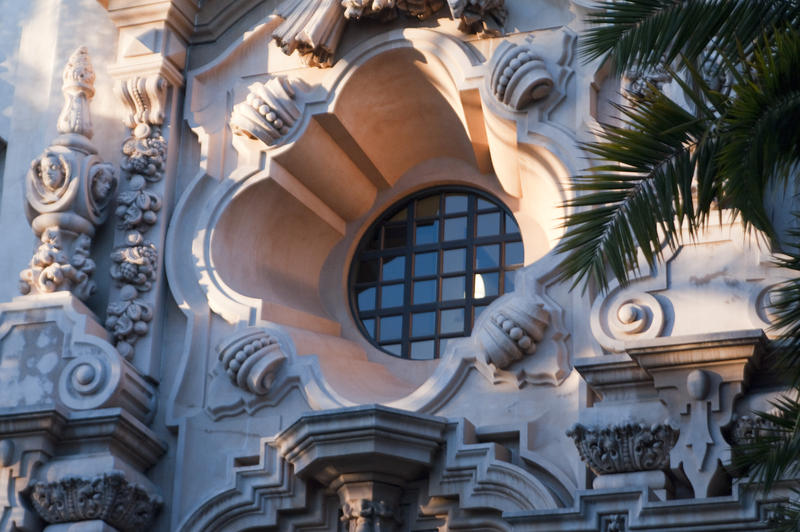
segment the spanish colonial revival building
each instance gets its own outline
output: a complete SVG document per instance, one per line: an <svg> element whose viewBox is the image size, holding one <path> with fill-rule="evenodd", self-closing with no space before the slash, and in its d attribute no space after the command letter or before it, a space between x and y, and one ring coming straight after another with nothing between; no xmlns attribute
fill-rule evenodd
<svg viewBox="0 0 800 532"><path fill-rule="evenodd" d="M557 245L571 178L587 165L579 144L612 119L612 104L637 77L618 79L597 61L586 63L576 54L589 0L2 0L0 39L0 531L136 531L749 531L765 528L771 508L789 493L784 486L765 496L730 467L731 444L749 439L760 428L751 410L766 410L778 390L763 365L769 287L783 280L768 251L722 213L708 231L668 254L663 265L603 294L558 283Z"/></svg>

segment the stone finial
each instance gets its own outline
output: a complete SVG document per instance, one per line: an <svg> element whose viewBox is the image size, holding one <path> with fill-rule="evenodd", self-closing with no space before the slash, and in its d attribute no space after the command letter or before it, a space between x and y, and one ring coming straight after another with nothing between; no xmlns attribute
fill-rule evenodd
<svg viewBox="0 0 800 532"><path fill-rule="evenodd" d="M114 472L91 477L70 477L48 483L38 482L34 484L30 499L34 508L44 521L51 523L59 523L102 520L121 532L135 532L151 529L152 523L162 503L160 496L149 494L144 488L127 480L122 473Z"/></svg>
<svg viewBox="0 0 800 532"><path fill-rule="evenodd" d="M97 226L105 221L109 204L117 187L117 179L113 167L99 158L90 140L92 131L89 102L94 93L93 84L95 77L86 48L81 46L70 58L63 74L63 91L65 102L56 126L61 135L32 162L26 177L26 213L36 235L41 241L27 269L20 273L20 291L24 294L69 291L81 299L87 299L93 292L95 287L91 277L95 263L90 257L91 240Z"/></svg>
<svg viewBox="0 0 800 532"><path fill-rule="evenodd" d="M670 453L678 438L678 430L663 424L648 426L644 424L629 423L604 427L588 427L577 424L566 434L573 439L583 462L598 475L668 469Z"/></svg>
<svg viewBox="0 0 800 532"><path fill-rule="evenodd" d="M544 62L534 49L527 45L517 45L504 41L495 51L491 60L490 89L497 100L517 111L521 110L532 102L546 98L552 90L554 82Z"/></svg>
<svg viewBox="0 0 800 532"><path fill-rule="evenodd" d="M87 48L82 45L71 55L61 77L63 81L62 89L65 99L65 104L58 118L57 127L58 132L62 134L78 134L90 139L93 134L92 123L89 108L89 100L94 96L94 88L95 74L91 64Z"/></svg>

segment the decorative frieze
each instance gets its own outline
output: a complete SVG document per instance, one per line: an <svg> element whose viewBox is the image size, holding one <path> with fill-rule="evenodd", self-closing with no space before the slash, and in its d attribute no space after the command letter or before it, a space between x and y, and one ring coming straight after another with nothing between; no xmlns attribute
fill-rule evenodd
<svg viewBox="0 0 800 532"><path fill-rule="evenodd" d="M296 100L296 90L292 83L283 76L276 76L264 83L255 83L249 86L249 92L245 101L234 106L230 120L231 131L235 134L259 140L269 147L279 144L288 134L300 117L301 110Z"/></svg>
<svg viewBox="0 0 800 532"><path fill-rule="evenodd" d="M263 395L268 393L276 376L286 359L286 355L282 351L276 339L259 328L253 327L242 330L227 338L218 346L219 358L227 374L236 385L245 390L258 395Z"/></svg>
<svg viewBox="0 0 800 532"><path fill-rule="evenodd" d="M92 130L89 102L94 93L93 84L95 77L86 48L82 46L72 54L64 70L62 90L66 101L58 119L57 128L60 134L42 154L33 161L26 177L26 213L34 231L41 241L27 268L20 273L20 291L24 294L48 293L58 291L70 291L81 299L86 299L94 292L95 286L91 278L95 265L90 256L90 249L96 226L104 222L107 214L106 208L116 190L117 180L112 166L99 158L91 142Z"/></svg>
<svg viewBox="0 0 800 532"><path fill-rule="evenodd" d="M162 503L161 497L152 495L139 485L127 481L122 473L115 472L92 477L69 477L51 483L38 482L34 484L30 499L35 509L42 519L49 523L59 523L101 520L123 532L137 532L151 529L152 523Z"/></svg>
<svg viewBox="0 0 800 532"><path fill-rule="evenodd" d="M678 431L667 425L662 424L650 426L642 424L629 423L621 425L614 425L607 427L588 427L577 424L566 434L573 439L583 462L598 475L622 473L640 471L663 470L668 469L670 452L678 437Z"/></svg>
<svg viewBox="0 0 800 532"><path fill-rule="evenodd" d="M287 56L297 51L302 61L309 66L325 68L332 66L337 47L348 20L375 19L385 22L393 20L401 13L419 20L425 20L435 15L444 5L444 0L285 0L277 7L276 14L284 20L272 33L273 38ZM446 0L453 18L460 21L459 30L465 33L495 37L501 35L507 14L503 0Z"/></svg>

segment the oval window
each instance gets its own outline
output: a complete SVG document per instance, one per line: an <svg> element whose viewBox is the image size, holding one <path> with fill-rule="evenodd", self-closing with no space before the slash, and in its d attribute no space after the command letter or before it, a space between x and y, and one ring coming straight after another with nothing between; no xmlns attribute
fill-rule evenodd
<svg viewBox="0 0 800 532"><path fill-rule="evenodd" d="M376 347L391 355L414 359L432 359L441 356L449 339L469 336L475 320L483 309L496 298L514 289L514 274L523 264L523 245L518 225L510 212L499 200L479 190L468 188L439 187L414 194L393 205L368 230L359 244L351 266L349 283L353 313L362 332Z"/></svg>

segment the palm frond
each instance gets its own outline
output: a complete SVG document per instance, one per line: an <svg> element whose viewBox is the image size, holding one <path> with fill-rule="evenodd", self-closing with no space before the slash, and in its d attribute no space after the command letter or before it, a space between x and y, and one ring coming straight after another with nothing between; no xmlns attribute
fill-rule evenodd
<svg viewBox="0 0 800 532"><path fill-rule="evenodd" d="M698 158L708 161L715 157L707 152L716 146L712 141L701 145L698 141L707 129L706 124L653 87L648 93L627 106L619 106L623 125L598 132L599 140L582 145L598 163L576 178L572 188L579 194L565 205L575 210L565 220L566 234L555 250L563 254L561 280L572 279L575 286L583 281L597 282L601 288L606 288L609 281L606 265L614 277L625 283L630 271L639 268L639 250L650 266L659 258L664 242L674 246L680 232L680 224L686 221L691 232L696 229L696 210L692 196L692 182Z"/></svg>
<svg viewBox="0 0 800 532"><path fill-rule="evenodd" d="M751 60L746 62L741 81L733 87L733 101L724 120L721 136L725 139L725 145L720 152L720 169L726 175L724 193L747 222L751 223L760 230L774 236L771 223L764 207L764 190L771 179L787 180L800 158L800 97L800 33L792 29L776 32L771 39L757 47Z"/></svg>
<svg viewBox="0 0 800 532"><path fill-rule="evenodd" d="M612 58L619 73L634 69L643 69L670 64L681 55L697 65L714 61L716 53L735 57L741 46L747 53L755 41L775 27L787 22L796 26L800 17L800 6L796 0L603 0L597 4L597 10L587 17L587 21L595 26L586 32L580 46L581 53L588 60L606 56Z"/></svg>

